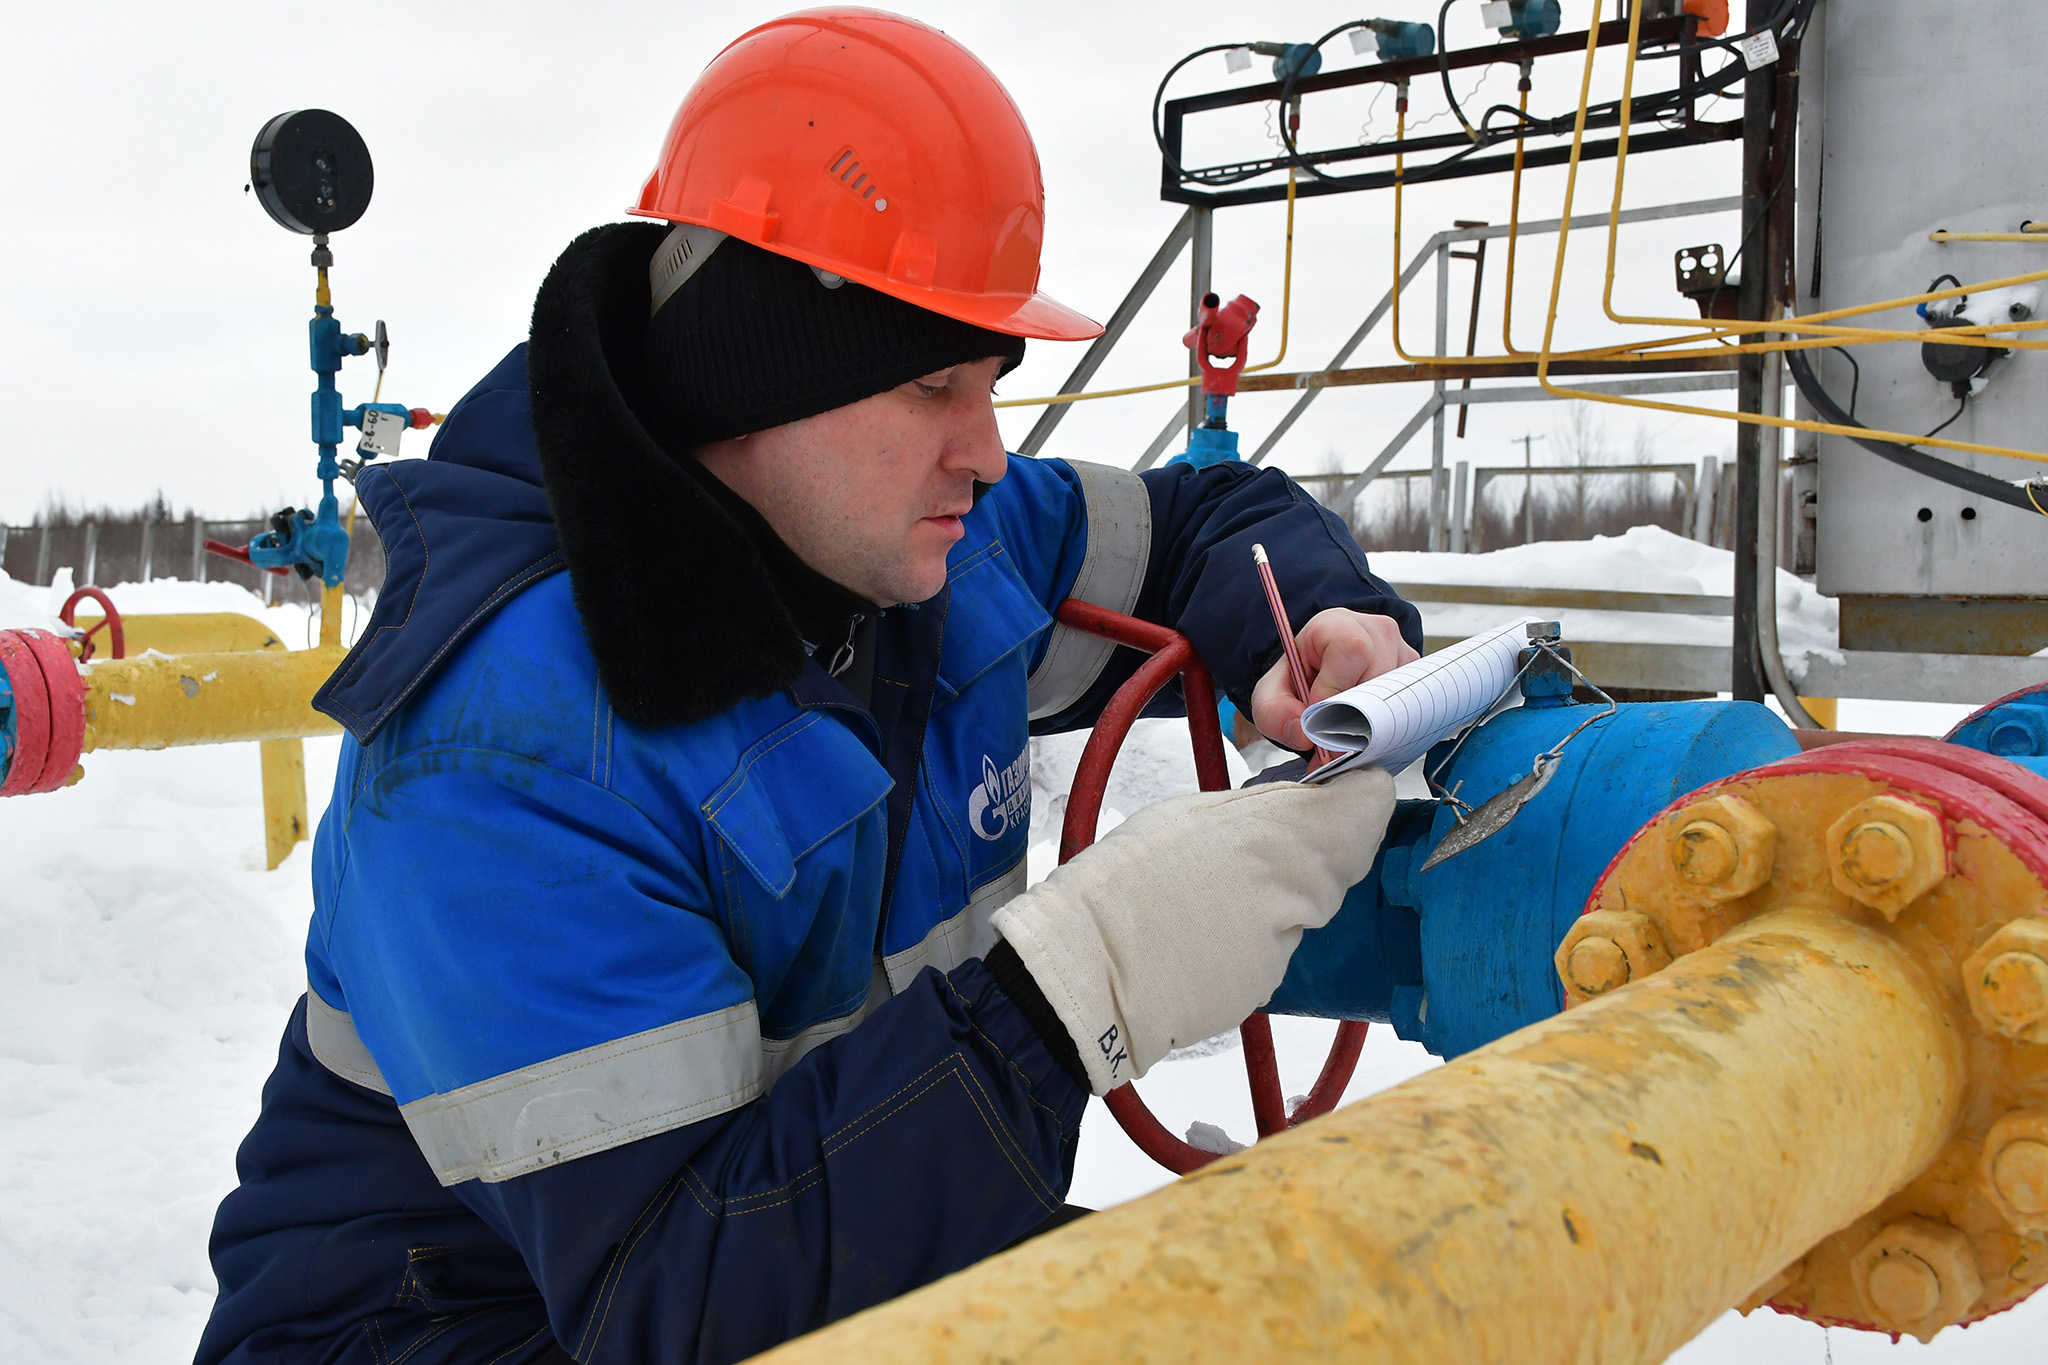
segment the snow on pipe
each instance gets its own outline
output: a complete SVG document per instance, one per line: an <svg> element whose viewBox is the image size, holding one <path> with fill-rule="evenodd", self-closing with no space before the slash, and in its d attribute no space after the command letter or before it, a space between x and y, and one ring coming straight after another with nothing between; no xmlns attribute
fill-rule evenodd
<svg viewBox="0 0 2048 1365"><path fill-rule="evenodd" d="M1132 1359L1661 1360L1730 1307L1770 1306L1819 1321L1921 1337L2013 1306L2044 1278L2036 1240L2048 1225L2048 788L2019 767L1955 744L1896 741L1838 745L1739 774L1683 799L1644 827L1608 869L1558 954L1571 1008L1391 1090L1221 1160L1149 1197L1096 1215L771 1353L773 1361L866 1359L1090 1362Z"/></svg>

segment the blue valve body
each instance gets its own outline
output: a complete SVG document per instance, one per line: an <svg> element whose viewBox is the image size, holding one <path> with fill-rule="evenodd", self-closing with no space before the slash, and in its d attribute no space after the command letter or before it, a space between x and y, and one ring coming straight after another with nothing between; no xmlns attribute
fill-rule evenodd
<svg viewBox="0 0 2048 1365"><path fill-rule="evenodd" d="M1382 63L1431 56L1436 52L1436 37L1433 27L1427 23L1396 21L1375 32L1377 57Z"/></svg>
<svg viewBox="0 0 2048 1365"><path fill-rule="evenodd" d="M1687 791L1797 751L1791 731L1764 706L1741 702L1626 703L1565 746L1552 778L1501 831L1424 872L1418 870L1457 819L1447 802L1401 802L1370 875L1352 889L1332 923L1307 933L1268 1011L1389 1022L1400 1036L1451 1058L1555 1013L1563 1006L1552 955L1612 857L1652 817ZM1497 715L1469 737L1437 781L1474 807L1527 775L1534 757L1567 735L1588 712L1546 684L1522 706ZM1441 762L1444 745L1425 764Z"/></svg>
<svg viewBox="0 0 2048 1365"><path fill-rule="evenodd" d="M1498 30L1503 37L1533 39L1551 36L1560 30L1562 18L1560 0L1510 0L1511 22Z"/></svg>

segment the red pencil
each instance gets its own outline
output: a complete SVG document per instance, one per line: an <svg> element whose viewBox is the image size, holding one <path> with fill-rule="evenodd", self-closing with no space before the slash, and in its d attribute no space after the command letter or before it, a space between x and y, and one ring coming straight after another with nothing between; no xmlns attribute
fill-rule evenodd
<svg viewBox="0 0 2048 1365"><path fill-rule="evenodd" d="M1305 707L1309 700L1309 687L1290 624L1264 546L1255 542L1252 548L1254 561L1288 662L1295 691ZM1313 771L1337 756L1330 751L1316 745L1308 769Z"/></svg>

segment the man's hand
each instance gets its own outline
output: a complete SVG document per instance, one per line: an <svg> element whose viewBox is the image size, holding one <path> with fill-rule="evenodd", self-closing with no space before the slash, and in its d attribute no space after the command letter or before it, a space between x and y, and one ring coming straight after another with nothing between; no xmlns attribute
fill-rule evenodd
<svg viewBox="0 0 2048 1365"><path fill-rule="evenodd" d="M1257 684L1252 695L1252 718L1263 735L1286 747L1304 750L1312 747L1301 728L1301 717L1306 705L1329 697L1420 657L1401 637L1397 623L1389 617L1332 607L1312 617L1295 639L1309 686L1309 698L1297 697L1284 653Z"/></svg>

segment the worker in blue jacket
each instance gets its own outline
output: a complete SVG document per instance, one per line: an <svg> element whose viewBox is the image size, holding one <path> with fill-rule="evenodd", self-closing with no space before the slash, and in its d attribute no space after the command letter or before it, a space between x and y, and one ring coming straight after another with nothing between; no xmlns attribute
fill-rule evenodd
<svg viewBox="0 0 2048 1365"><path fill-rule="evenodd" d="M1041 884L1025 890L1029 736L1087 725L1138 659L1051 620L1073 597L1185 631L1228 695L1276 739L1300 745L1299 711L1249 557L1254 538L1269 544L1319 695L1416 657L1418 617L1368 571L1348 531L1280 474L1237 464L1147 471L1005 455L989 392L1032 337L1085 338L1094 326L1035 291L1041 191L1029 134L995 78L943 34L871 11L811 12L756 29L712 64L684 104L642 208L665 223L601 226L570 244L537 295L531 333L451 411L427 460L363 470L357 489L388 550L387 581L367 629L316 703L349 731L315 849L307 992L293 1012L211 1243L221 1292L197 1355L202 1362L732 1361L963 1267L1062 1217L1085 1100L1139 1075L1171 1048L1222 1032L1271 997L1303 932L1325 924L1368 868L1393 804L1383 772L1185 797L1145 810Z"/></svg>

